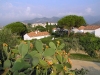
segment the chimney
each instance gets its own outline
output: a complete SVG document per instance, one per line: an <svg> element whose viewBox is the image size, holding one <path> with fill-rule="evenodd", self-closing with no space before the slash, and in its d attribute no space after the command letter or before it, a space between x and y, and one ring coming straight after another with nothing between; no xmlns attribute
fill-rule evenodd
<svg viewBox="0 0 100 75"><path fill-rule="evenodd" d="M37 31L34 32L37 34Z"/></svg>

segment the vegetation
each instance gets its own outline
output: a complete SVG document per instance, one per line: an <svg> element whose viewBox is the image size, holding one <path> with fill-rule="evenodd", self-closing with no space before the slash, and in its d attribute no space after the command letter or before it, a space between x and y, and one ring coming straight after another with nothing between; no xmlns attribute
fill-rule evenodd
<svg viewBox="0 0 100 75"><path fill-rule="evenodd" d="M7 43L10 47L14 47L17 43L18 41L16 35L17 34L13 34L10 29L4 28L1 30L0 31L0 50L4 49L2 47L3 42L4 43Z"/></svg>
<svg viewBox="0 0 100 75"><path fill-rule="evenodd" d="M23 36L27 31L27 28L26 27L23 23L19 22L16 22L9 24L4 27L10 29L12 33L16 33L16 34L21 36L22 38Z"/></svg>
<svg viewBox="0 0 100 75"><path fill-rule="evenodd" d="M100 58L96 57L92 57L88 55L84 54L74 53L72 55L71 53L69 57L72 59L83 60L87 61L100 62Z"/></svg>
<svg viewBox="0 0 100 75"><path fill-rule="evenodd" d="M57 37L52 40L52 38L56 35L38 40L26 41L27 42L23 41L18 45L17 44L19 39L17 37L18 35L22 36L28 31L30 31L31 27L30 28L31 24L30 23L28 27L26 27L23 23L17 22L6 25L4 29L0 31L0 56L1 64L0 70L3 70L3 75L34 75L32 74L39 75L71 75L69 74L76 75L74 74L78 75L78 73L78 72L82 72L79 75L83 75L85 74L84 69L78 70L71 70L71 63L69 57L69 51L72 50L78 51L79 50L83 50L89 55L77 54L72 54L71 53L70 58L75 59L92 61L96 61L100 62L100 54L98 54L100 51L100 38L96 37L92 34L86 33L87 34L82 34L78 33L74 35L70 31L72 27L77 27L81 25L86 25L86 23L83 17L74 15L70 15L64 17L58 21L58 26L60 26L61 31L60 35L62 32L64 27L68 28L69 30L68 35L70 36L61 36ZM48 22L45 28L41 26L37 26L33 29L36 30L43 31L47 31L52 34L52 29L57 26L48 25ZM67 33L62 34L65 35L67 35ZM3 48L2 46L3 44ZM16 45L18 46L15 46ZM24 66L25 65L27 66Z"/></svg>
<svg viewBox="0 0 100 75"><path fill-rule="evenodd" d="M67 16L66 16L62 18L58 21L58 26L61 27L69 29L68 30L68 37L70 34L70 32L73 27L78 27L84 25L86 25L86 23L83 17L81 16L73 15L69 15Z"/></svg>
<svg viewBox="0 0 100 75"><path fill-rule="evenodd" d="M4 71L2 75L8 75L6 74L13 75L31 75L35 74L36 75L72 75L70 74L75 75L75 72L70 70L71 66L71 62L69 58L68 57L67 53L64 50L60 50L64 47L64 43L60 44L59 40L57 43L57 46L52 42L49 43L49 46L45 45L44 46L40 40L36 40L35 45L34 43L34 47L33 48L33 44L29 42L30 41L24 42L24 41L19 44L18 47L19 48L13 49L9 49L7 44L5 43L4 42L3 47L6 57L8 58L4 59L4 65L2 67ZM3 56L4 58L4 55Z"/></svg>
<svg viewBox="0 0 100 75"><path fill-rule="evenodd" d="M92 34L86 33L88 34L84 34L86 35L80 37L79 39L80 43L84 48L85 52L89 54L87 55L90 55L92 57L96 57L97 55L96 51L100 51L100 38L96 37Z"/></svg>
<svg viewBox="0 0 100 75"><path fill-rule="evenodd" d="M47 31L45 30L47 29L42 26L37 26L32 29L34 30L39 30L40 32Z"/></svg>
<svg viewBox="0 0 100 75"><path fill-rule="evenodd" d="M8 44L8 48L14 48L18 42L18 39L15 34L12 34L11 30L10 30L6 28L5 28L1 30L0 31L0 59L2 63L3 66L4 59L3 61L2 53L4 53L3 49L3 45L2 47L3 43L4 43ZM6 58L6 57L5 56L5 58Z"/></svg>

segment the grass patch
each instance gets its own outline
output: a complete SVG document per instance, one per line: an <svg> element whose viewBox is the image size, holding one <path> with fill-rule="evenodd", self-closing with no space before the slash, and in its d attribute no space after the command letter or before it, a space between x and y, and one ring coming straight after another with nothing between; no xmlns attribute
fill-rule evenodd
<svg viewBox="0 0 100 75"><path fill-rule="evenodd" d="M100 62L100 58L95 57L91 57L88 55L75 53L76 54L70 54L70 56L68 56L72 59L75 59L88 61L99 62Z"/></svg>

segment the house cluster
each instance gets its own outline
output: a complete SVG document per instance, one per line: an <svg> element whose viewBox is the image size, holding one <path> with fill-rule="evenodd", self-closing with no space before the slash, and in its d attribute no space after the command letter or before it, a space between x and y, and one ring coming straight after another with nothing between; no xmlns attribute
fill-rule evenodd
<svg viewBox="0 0 100 75"><path fill-rule="evenodd" d="M94 34L96 37L100 37L100 25L88 25L86 26L81 26L78 28L74 28L71 30L75 33L88 33L86 32ZM30 40L35 39L39 39L50 36L51 35L47 32L44 32L36 31L34 32L26 33L24 36L24 40ZM55 32L60 29L54 28L53 27L53 32ZM68 31L66 28L65 31Z"/></svg>
<svg viewBox="0 0 100 75"><path fill-rule="evenodd" d="M78 28L74 28L71 30L75 33L88 33L86 32L94 34L96 37L100 37L100 25L88 25L86 26L81 26Z"/></svg>
<svg viewBox="0 0 100 75"><path fill-rule="evenodd" d="M47 27L46 26L47 24L45 23L34 23L33 22L32 27L39 26ZM57 23L49 23L48 21L48 26L49 25L57 25Z"/></svg>

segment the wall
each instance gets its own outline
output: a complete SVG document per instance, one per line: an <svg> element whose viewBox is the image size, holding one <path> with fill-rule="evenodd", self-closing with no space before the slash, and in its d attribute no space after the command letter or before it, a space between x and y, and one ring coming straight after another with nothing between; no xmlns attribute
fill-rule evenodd
<svg viewBox="0 0 100 75"><path fill-rule="evenodd" d="M100 28L98 29L96 29L95 32L95 36L100 37Z"/></svg>
<svg viewBox="0 0 100 75"><path fill-rule="evenodd" d="M26 33L24 36L24 40L32 40L32 38L30 38Z"/></svg>
<svg viewBox="0 0 100 75"><path fill-rule="evenodd" d="M95 33L95 30L84 30L84 33L88 33L87 32L91 33Z"/></svg>

